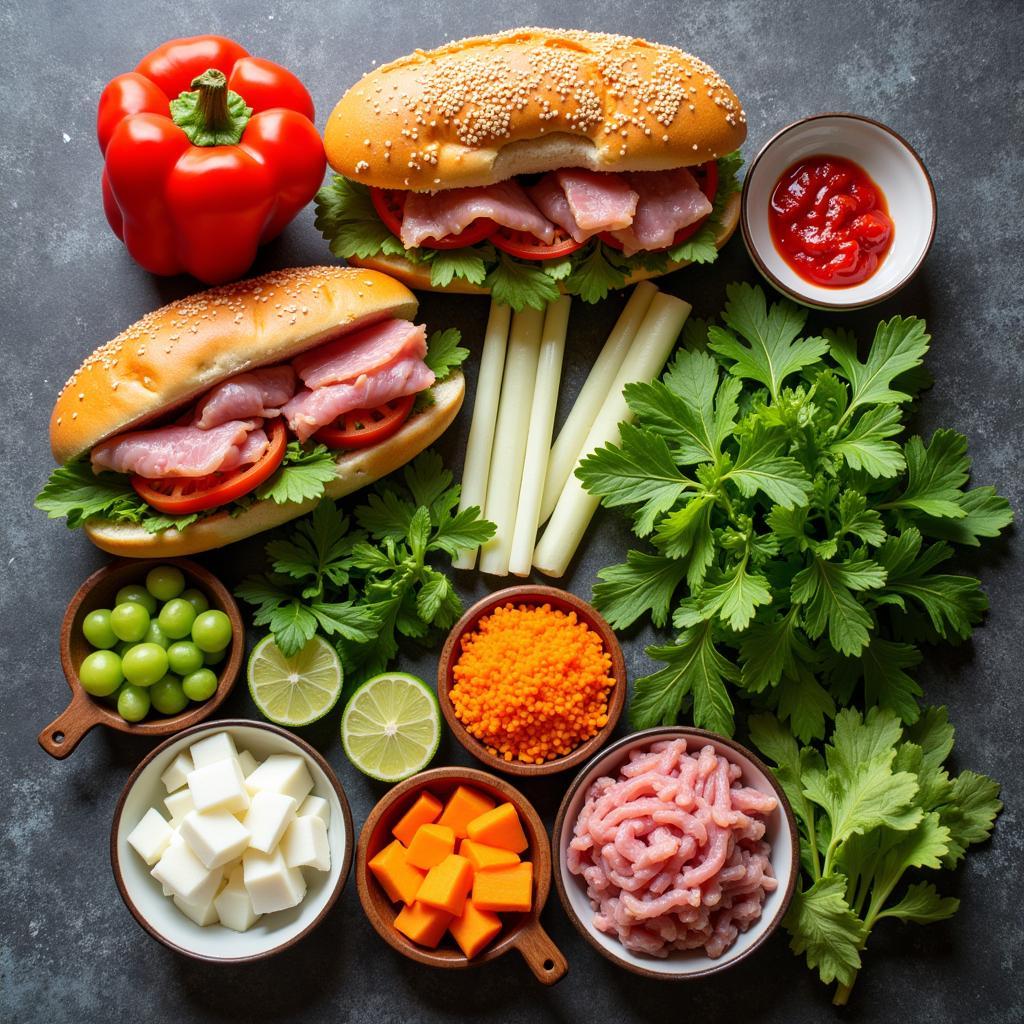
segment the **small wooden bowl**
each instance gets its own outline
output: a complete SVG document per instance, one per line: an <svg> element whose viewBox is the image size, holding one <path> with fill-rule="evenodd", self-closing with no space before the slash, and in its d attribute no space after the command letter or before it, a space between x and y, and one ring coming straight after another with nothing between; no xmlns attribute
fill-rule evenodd
<svg viewBox="0 0 1024 1024"><path fill-rule="evenodd" d="M706 977L728 969L757 951L783 921L800 874L800 847L795 818L782 788L762 761L750 750L729 738L694 727L653 727L618 740L588 763L571 783L559 807L552 836L552 850L556 888L566 914L589 945L615 965L650 979L676 981ZM632 952L621 945L616 936L599 931L593 923L593 911L582 879L568 870L567 855L577 817L592 783L602 776L613 776L628 760L630 750L648 747L656 741L686 738L691 751L709 744L722 756L741 767L743 784L777 797L777 806L766 820L766 840L771 843L771 865L779 886L768 895L762 909L762 916L717 959L710 959L703 950L675 951L663 959Z"/></svg>
<svg viewBox="0 0 1024 1024"><path fill-rule="evenodd" d="M68 605L61 627L60 646L61 665L72 695L68 708L38 734L38 743L53 758L62 759L71 754L86 733L99 724L125 733L148 736L167 736L199 723L211 715L229 694L236 680L244 653L244 626L237 604L228 589L210 571L187 559L152 559L148 560L121 560L102 567L84 581ZM112 608L117 591L125 585L142 583L149 569L159 565L174 565L183 572L188 586L202 590L210 600L210 608L223 611L231 621L233 637L227 656L220 669L217 689L207 701L190 705L178 715L153 717L134 724L125 721L114 708L91 696L82 687L78 673L79 666L92 649L82 632L82 623L86 615L99 608Z"/></svg>
<svg viewBox="0 0 1024 1024"><path fill-rule="evenodd" d="M356 881L360 901L373 927L388 944L405 956L420 963L445 969L461 969L492 961L514 947L518 949L537 979L544 985L554 984L568 972L568 962L538 921L550 889L551 858L546 831L536 811L521 793L503 780L483 771L467 768L443 767L422 772L395 786L374 807L362 828L356 854ZM394 928L393 922L398 910L369 870L368 862L393 839L391 830L419 792L426 789L444 802L458 784L466 784L483 791L500 801L514 804L529 841L528 858L534 863L533 906L528 913L502 915L503 929L494 942L471 960L454 948L429 949L415 944Z"/></svg>
<svg viewBox="0 0 1024 1024"><path fill-rule="evenodd" d="M355 832L345 791L324 757L308 743L278 725L241 719L226 719L193 727L164 741L142 759L127 781L115 808L110 837L111 864L119 893L136 921L154 938L176 952L197 961L232 964L261 960L290 948L316 928L340 898L351 864ZM230 734L238 746L249 751L260 760L275 754L302 754L314 783L313 794L327 801L331 809L328 836L331 852L331 869L327 872L306 872L307 894L298 906L266 915L249 930L240 934L219 924L202 928L178 910L151 875L151 870L127 843L128 835L151 806L161 810L167 794L161 776L177 755L202 738L222 731Z"/></svg>
<svg viewBox="0 0 1024 1024"><path fill-rule="evenodd" d="M611 735L623 710L627 687L626 667L621 648L610 626L591 605L575 595L561 589L537 585L521 585L500 590L474 604L453 627L446 640L439 659L437 689L441 709L451 731L468 752L492 770L519 776L541 776L557 773L578 765L595 753ZM567 755L539 764L505 760L491 753L458 719L450 695L454 682L454 669L461 652L461 641L464 635L476 629L479 621L499 607L509 603L516 605L549 605L556 610L576 613L577 618L600 636L604 647L611 657L611 674L616 683L609 695L608 720L598 732Z"/></svg>

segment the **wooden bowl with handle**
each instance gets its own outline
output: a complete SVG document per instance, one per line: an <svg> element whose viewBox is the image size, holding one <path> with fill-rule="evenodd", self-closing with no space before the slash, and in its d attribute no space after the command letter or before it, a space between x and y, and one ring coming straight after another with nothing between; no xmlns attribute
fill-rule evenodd
<svg viewBox="0 0 1024 1024"><path fill-rule="evenodd" d="M621 715L626 698L627 676L622 650L611 627L590 604L575 595L561 589L539 585L522 585L502 589L480 600L469 609L451 630L442 649L438 665L437 691L442 712L451 731L466 750L491 770L519 776L541 776L557 773L579 765L597 752L609 738ZM601 729L566 755L538 764L507 760L490 752L484 744L474 736L458 718L450 694L455 682L454 670L460 656L462 637L476 629L480 620L506 604L536 606L547 604L553 609L568 614L573 611L579 620L600 636L604 649L611 657L610 675L616 681L608 697L607 722Z"/></svg>
<svg viewBox="0 0 1024 1024"><path fill-rule="evenodd" d="M237 604L228 589L208 570L189 559L122 560L106 565L89 576L77 590L66 610L60 632L61 665L71 693L71 700L64 712L42 730L38 737L39 745L54 758L62 759L71 754L83 737L95 726L101 725L130 734L159 737L170 735L197 724L209 717L227 697L235 683L244 653L244 626ZM80 683L78 670L83 660L93 649L82 632L83 619L94 610L114 607L116 593L127 584L143 584L148 570L163 565L179 567L186 579L186 587L196 587L208 597L211 609L223 611L231 621L232 637L225 659L219 666L217 690L206 702L189 704L178 716L154 716L137 723L126 722L114 707L87 693Z"/></svg>
<svg viewBox="0 0 1024 1024"><path fill-rule="evenodd" d="M374 807L362 828L356 852L356 881L360 901L373 927L386 942L403 955L422 964L444 969L463 969L492 961L513 948L518 950L537 979L544 985L554 984L567 974L568 962L540 924L539 917L549 893L551 877L551 855L547 834L539 816L526 797L506 782L488 773L472 768L444 767L420 772L392 788ZM460 783L478 789L501 803L510 802L515 806L529 843L524 859L533 861L533 899L530 911L518 914L502 913L503 928L496 938L476 957L469 959L458 948L442 946L432 949L416 944L394 928L393 922L401 906L391 901L368 867L368 862L393 839L391 830L422 790L428 791L444 803Z"/></svg>

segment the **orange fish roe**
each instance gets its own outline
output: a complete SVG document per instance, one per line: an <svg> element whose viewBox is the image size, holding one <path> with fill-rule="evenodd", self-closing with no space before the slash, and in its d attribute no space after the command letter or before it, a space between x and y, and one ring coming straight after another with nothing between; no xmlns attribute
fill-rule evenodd
<svg viewBox="0 0 1024 1024"><path fill-rule="evenodd" d="M608 696L616 680L610 675L611 661L599 635L578 619L575 612L554 611L550 605L532 606L508 603L480 620L476 630L463 636L450 695L457 716L471 734L504 760L538 763L564 756L598 732L608 721Z"/></svg>

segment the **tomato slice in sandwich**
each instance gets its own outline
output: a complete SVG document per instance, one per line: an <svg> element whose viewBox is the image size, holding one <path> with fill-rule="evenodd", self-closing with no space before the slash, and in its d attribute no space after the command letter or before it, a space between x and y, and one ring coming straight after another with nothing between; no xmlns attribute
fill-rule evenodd
<svg viewBox="0 0 1024 1024"><path fill-rule="evenodd" d="M489 241L497 248L517 258L537 261L554 259L566 256L581 248L584 243L577 242L562 227L556 227L555 237L552 243L546 243L529 232L518 231L499 226L495 232L489 237Z"/></svg>
<svg viewBox="0 0 1024 1024"><path fill-rule="evenodd" d="M718 181L718 168L717 161L712 160L690 169L699 187L708 200L713 204L717 193ZM680 229L674 237L671 244L663 248L673 248L697 233L707 220L706 216L697 221ZM610 247L620 251L624 248L622 243L610 232L601 232L598 237Z"/></svg>
<svg viewBox="0 0 1024 1024"><path fill-rule="evenodd" d="M371 200L378 215L389 231L397 237L401 237L401 229L407 192L401 190L370 187L369 191ZM439 240L427 239L420 245L424 248L443 250L470 246L487 238L493 233L497 225L489 219L482 218L474 221L460 233L448 235Z"/></svg>
<svg viewBox="0 0 1024 1024"><path fill-rule="evenodd" d="M370 410L353 410L338 417L335 422L322 428L314 434L315 439L331 448L352 449L370 446L386 439L396 433L411 413L416 396L410 395L392 400Z"/></svg>
<svg viewBox="0 0 1024 1024"><path fill-rule="evenodd" d="M150 479L137 475L131 476L131 485L139 496L150 506L167 515L188 515L227 504L249 493L269 478L281 464L287 448L288 438L284 421L280 417L269 421L266 429L270 443L258 461L248 466L223 473L218 472L197 478L178 478Z"/></svg>

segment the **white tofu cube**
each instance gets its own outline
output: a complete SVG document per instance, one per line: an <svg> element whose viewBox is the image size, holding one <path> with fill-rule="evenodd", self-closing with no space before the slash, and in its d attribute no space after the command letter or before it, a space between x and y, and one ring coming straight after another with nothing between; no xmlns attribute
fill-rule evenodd
<svg viewBox="0 0 1024 1024"><path fill-rule="evenodd" d="M196 810L203 811L218 809L235 812L247 809L249 805L249 797L238 761L234 758L227 758L194 770L188 775L188 785Z"/></svg>
<svg viewBox="0 0 1024 1024"><path fill-rule="evenodd" d="M216 897L214 903L221 924L238 932L245 932L254 925L259 918L254 909L250 898L244 884L243 870L241 864L230 874L227 884Z"/></svg>
<svg viewBox="0 0 1024 1024"><path fill-rule="evenodd" d="M300 804L313 788L313 783L303 756L275 754L267 757L264 761L246 780L246 786L250 794L262 791L280 793L290 797Z"/></svg>
<svg viewBox="0 0 1024 1024"><path fill-rule="evenodd" d="M171 842L173 831L161 814L155 808L150 808L127 837L127 841L143 859L150 867L158 861Z"/></svg>
<svg viewBox="0 0 1024 1024"><path fill-rule="evenodd" d="M269 854L250 849L243 857L243 883L252 903L254 912L258 914L271 913L297 906L305 896L306 884L300 870L287 867L279 850Z"/></svg>
<svg viewBox="0 0 1024 1024"><path fill-rule="evenodd" d="M191 794L188 788L184 788L169 795L164 801L165 806L171 817L172 824L175 828L188 813L195 809Z"/></svg>
<svg viewBox="0 0 1024 1024"><path fill-rule="evenodd" d="M220 867L241 855L250 843L250 832L230 812L223 810L201 812L193 810L182 820L180 832L192 851L207 869Z"/></svg>
<svg viewBox="0 0 1024 1024"><path fill-rule="evenodd" d="M325 826L329 826L330 822L330 805L327 800L310 793L300 805L296 813L297 817L313 816L318 817L324 822Z"/></svg>
<svg viewBox="0 0 1024 1024"><path fill-rule="evenodd" d="M183 841L182 845L170 845L151 872L152 876L187 903L203 905L211 901L216 894L223 873L221 868L207 869Z"/></svg>
<svg viewBox="0 0 1024 1024"><path fill-rule="evenodd" d="M238 753L238 761L243 774L247 778L259 765L259 763L249 750L243 750Z"/></svg>
<svg viewBox="0 0 1024 1024"><path fill-rule="evenodd" d="M279 843L286 830L295 818L297 802L289 796L279 793L267 791L260 791L252 796L249 809L242 823L250 834L249 847L265 853L270 853Z"/></svg>
<svg viewBox="0 0 1024 1024"><path fill-rule="evenodd" d="M193 903L186 901L175 895L173 899L174 905L199 926L204 927L218 923L218 913L213 899L203 903Z"/></svg>
<svg viewBox="0 0 1024 1024"><path fill-rule="evenodd" d="M238 757L238 753L232 737L229 733L222 731L203 738L191 745L190 750L193 766L197 769L224 759Z"/></svg>
<svg viewBox="0 0 1024 1024"><path fill-rule="evenodd" d="M326 826L321 818L311 815L295 819L288 828L281 843L280 849L286 864L289 868L308 867L325 872L330 870L331 863L330 848Z"/></svg>
<svg viewBox="0 0 1024 1024"><path fill-rule="evenodd" d="M178 754L161 776L161 780L164 784L168 793L172 793L186 785L188 774L194 770L194 765L188 752L183 752Z"/></svg>

